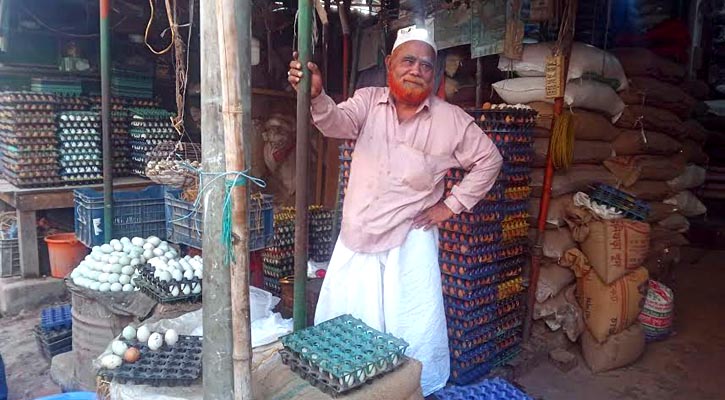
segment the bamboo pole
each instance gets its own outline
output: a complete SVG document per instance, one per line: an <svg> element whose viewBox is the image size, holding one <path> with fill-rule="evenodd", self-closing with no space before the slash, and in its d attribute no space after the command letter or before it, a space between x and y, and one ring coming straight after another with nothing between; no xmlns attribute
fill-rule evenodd
<svg viewBox="0 0 725 400"><path fill-rule="evenodd" d="M246 170L245 152L248 147L246 142L251 128L251 19L251 2L244 0L217 0L217 8L222 97L222 119L224 134L226 172L238 172ZM230 263L233 350L232 354L234 383L234 400L252 400L251 365L251 337L249 295L249 249L248 226L248 203L247 182L241 177L237 177L237 184L230 187L232 206L231 220L232 230L233 257Z"/></svg>
<svg viewBox="0 0 725 400"><path fill-rule="evenodd" d="M225 250L221 241L223 213L219 212L223 207L225 186L221 178L213 181L205 177L225 172L224 141L219 122L221 118L221 97L220 68L216 8L215 1L201 1L200 8L201 96L202 152L203 170L211 175L202 176L201 185L206 191L202 194L205 213L203 217L203 279L202 294L204 307L203 320L203 388L205 397L211 399L229 399L233 395L231 297L230 272L224 261Z"/></svg>
<svg viewBox="0 0 725 400"><path fill-rule="evenodd" d="M102 109L101 113L102 129L102 156L103 164L102 168L103 176L104 210L103 214L104 218L103 229L105 242L108 243L113 237L113 152L111 142L111 119L110 112L111 106L110 102L111 58L110 37L109 14L111 6L111 0L100 0L100 61L101 83L101 95Z"/></svg>
<svg viewBox="0 0 725 400"><path fill-rule="evenodd" d="M303 74L302 78L298 85L297 105L296 164L296 186L295 205L296 209L295 226L294 286L294 300L293 307L294 329L298 330L306 328L306 291L308 252L308 226L307 222L308 194L308 158L310 119L310 104L311 74L306 64L311 60L312 34L312 13L313 7L312 0L299 0L298 11L298 59L302 66Z"/></svg>

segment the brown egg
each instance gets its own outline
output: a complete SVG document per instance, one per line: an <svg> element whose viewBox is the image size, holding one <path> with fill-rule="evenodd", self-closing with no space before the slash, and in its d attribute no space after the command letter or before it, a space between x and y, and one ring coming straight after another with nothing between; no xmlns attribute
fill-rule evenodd
<svg viewBox="0 0 725 400"><path fill-rule="evenodd" d="M137 348L133 347L129 347L124 354L123 358L125 362L130 363L135 363L140 357L140 352Z"/></svg>

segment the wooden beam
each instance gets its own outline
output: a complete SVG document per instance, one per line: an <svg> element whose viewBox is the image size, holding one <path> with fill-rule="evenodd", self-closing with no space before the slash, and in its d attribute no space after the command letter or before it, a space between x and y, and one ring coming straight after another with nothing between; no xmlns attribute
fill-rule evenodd
<svg viewBox="0 0 725 400"><path fill-rule="evenodd" d="M24 211L16 210L18 230L18 242L20 255L21 271L23 278L36 278L40 277L40 271L38 253L37 231L36 220L36 211Z"/></svg>

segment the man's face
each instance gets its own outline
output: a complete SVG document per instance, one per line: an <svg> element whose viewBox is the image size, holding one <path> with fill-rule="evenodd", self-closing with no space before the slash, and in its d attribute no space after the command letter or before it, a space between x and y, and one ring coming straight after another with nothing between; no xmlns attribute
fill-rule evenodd
<svg viewBox="0 0 725 400"><path fill-rule="evenodd" d="M394 101L413 106L417 106L430 96L433 89L435 67L434 69L435 54L432 48L424 42L412 41L403 44L397 48L393 52L386 60L388 71L388 84Z"/></svg>

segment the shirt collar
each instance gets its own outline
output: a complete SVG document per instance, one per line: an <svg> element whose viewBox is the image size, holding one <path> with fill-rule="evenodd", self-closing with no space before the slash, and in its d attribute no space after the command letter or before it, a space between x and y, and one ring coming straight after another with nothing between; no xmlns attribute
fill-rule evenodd
<svg viewBox="0 0 725 400"><path fill-rule="evenodd" d="M390 90L387 86L384 91L381 92L376 100L376 104L392 104L392 100ZM422 102L416 111L417 114L426 108L430 112L431 102L431 98L432 94Z"/></svg>

